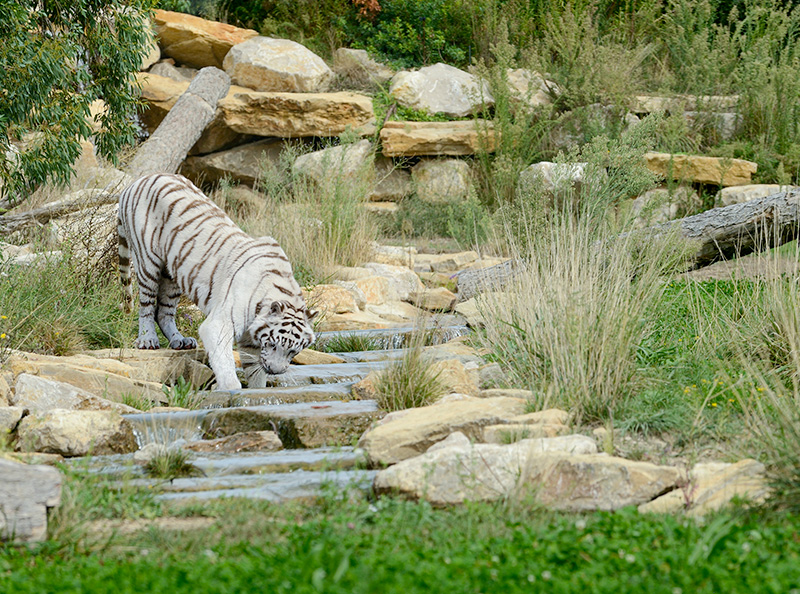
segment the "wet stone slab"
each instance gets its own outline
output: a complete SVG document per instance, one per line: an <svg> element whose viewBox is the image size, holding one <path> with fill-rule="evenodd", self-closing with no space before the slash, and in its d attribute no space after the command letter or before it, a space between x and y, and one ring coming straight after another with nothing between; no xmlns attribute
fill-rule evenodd
<svg viewBox="0 0 800 594"><path fill-rule="evenodd" d="M337 401L231 408L208 411L202 419L203 438L212 439L246 431L273 430L277 433L286 448L313 448L328 445L349 445L355 442L374 421L382 417L384 413L379 410L374 400L343 402Z"/></svg>
<svg viewBox="0 0 800 594"><path fill-rule="evenodd" d="M319 384L293 387L247 388L238 390L222 391L212 391L202 395L200 401L203 408L223 408L247 406L272 405L302 402L317 402L333 400L342 400L350 397L353 382L341 382L343 383Z"/></svg>
<svg viewBox="0 0 800 594"><path fill-rule="evenodd" d="M315 471L297 470L293 472L255 475L240 475L232 477L176 479L168 483L159 485L163 492L156 496L159 500L174 501L207 500L225 497L239 497L281 502L297 499L311 499L331 490L339 495L351 490L368 493L374 479L375 471L358 470L342 471Z"/></svg>
<svg viewBox="0 0 800 594"><path fill-rule="evenodd" d="M243 358L249 388L280 387L287 387L339 383L356 382L367 376L370 372L382 369L388 364L384 361L380 361L357 363L312 365L291 365L285 373L278 375L265 374L259 366L247 366Z"/></svg>
<svg viewBox="0 0 800 594"><path fill-rule="evenodd" d="M204 454L192 454L188 460L204 474L203 478L211 479L215 478L292 472L297 470L316 471L347 470L356 468L365 464L364 452L349 446L339 448L319 448L311 450L286 450L268 453ZM146 477L143 465L135 464L132 455L112 455L110 456L99 456L68 464L88 467L91 472L118 479L127 479L126 484L130 486L150 486L164 481ZM249 479L240 479L245 482Z"/></svg>

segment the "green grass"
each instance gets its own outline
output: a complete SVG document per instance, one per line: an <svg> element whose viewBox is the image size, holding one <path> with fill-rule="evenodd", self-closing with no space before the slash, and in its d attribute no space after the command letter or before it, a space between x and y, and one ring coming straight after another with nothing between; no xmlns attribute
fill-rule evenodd
<svg viewBox="0 0 800 594"><path fill-rule="evenodd" d="M147 461L144 467L147 474L154 478L160 478L170 480L175 478L201 476L203 472L190 462L190 455L186 452L180 449L166 447Z"/></svg>
<svg viewBox="0 0 800 594"><path fill-rule="evenodd" d="M431 363L423 356L421 343L409 345L401 359L392 363L385 369L379 373L375 381L376 399L379 407L384 410L394 411L431 404L436 398L446 393L446 388L439 378L439 373L434 370ZM418 340L425 340L421 336Z"/></svg>
<svg viewBox="0 0 800 594"><path fill-rule="evenodd" d="M556 514L520 506L484 504L437 510L426 504L391 500L346 502L329 496L316 504L279 505L236 499L196 504L180 510L179 514L217 517L215 527L185 533L151 529L110 539L90 549L74 550L53 541L31 548L0 548L0 589L14 593L129 592L332 592L577 592L653 593L696 592L790 592L800 581L800 519L796 516L761 516L735 512L713 516L702 522L671 516L640 516L634 509L579 515Z"/></svg>
<svg viewBox="0 0 800 594"><path fill-rule="evenodd" d="M356 352L378 350L383 348L379 342L369 336L361 334L351 333L349 334L341 334L332 336L323 340L317 340L317 347L323 352L331 353L342 352Z"/></svg>

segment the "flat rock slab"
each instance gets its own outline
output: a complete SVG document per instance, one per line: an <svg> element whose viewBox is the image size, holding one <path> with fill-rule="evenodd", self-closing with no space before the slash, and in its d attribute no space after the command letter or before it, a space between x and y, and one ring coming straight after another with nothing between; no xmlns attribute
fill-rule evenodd
<svg viewBox="0 0 800 594"><path fill-rule="evenodd" d="M394 121L386 122L381 130L380 135L383 154L388 157L411 156L429 156L444 155L455 156L472 155L481 152L494 152L496 144L493 123L482 120L476 121L428 122Z"/></svg>
<svg viewBox="0 0 800 594"><path fill-rule="evenodd" d="M315 365L290 366L287 372L279 375L269 375L262 372L250 379L251 388L270 387L289 387L359 381L365 377L371 372L383 369L387 364L381 361L368 363L329 364ZM243 365L247 364L246 357L243 353L242 357ZM260 371L260 367L256 371Z"/></svg>
<svg viewBox="0 0 800 594"><path fill-rule="evenodd" d="M485 426L511 422L513 418L523 413L527 402L521 398L472 398L399 411L391 413L362 436L357 445L366 451L371 466L379 466L393 464L423 453L432 445L444 439L454 432L459 431L471 439L480 440Z"/></svg>
<svg viewBox="0 0 800 594"><path fill-rule="evenodd" d="M357 470L347 471L312 471L298 470L293 472L256 475L242 475L218 479L175 479L166 485L162 480L158 483L165 491L156 497L161 500L174 501L202 500L235 497L281 502L298 499L313 499L322 495L325 488L333 488L338 493L349 490L368 492L374 479L374 471Z"/></svg>
<svg viewBox="0 0 800 594"><path fill-rule="evenodd" d="M21 542L34 542L44 540L46 536L47 524L47 510L60 504L62 476L57 469L49 466L31 465L0 459L0 534L0 540L13 540Z"/></svg>
<svg viewBox="0 0 800 594"><path fill-rule="evenodd" d="M353 382L339 382L335 383L314 384L291 387L250 388L228 391L213 391L201 396L201 406L209 408L288 404L300 402L317 402L333 400L344 400L349 397Z"/></svg>
<svg viewBox="0 0 800 594"><path fill-rule="evenodd" d="M375 116L371 99L365 96L349 92L323 93L279 93L249 91L230 94L218 103L227 127L239 133L285 138L338 136L349 129L365 137L375 133Z"/></svg>
<svg viewBox="0 0 800 594"><path fill-rule="evenodd" d="M752 175L757 171L757 163L740 159L712 157L650 152L645 154L646 166L653 172L666 177L687 182L712 184L720 186L734 186L750 184Z"/></svg>
<svg viewBox="0 0 800 594"><path fill-rule="evenodd" d="M358 401L344 402L330 401L332 402L303 403L268 406L234 408L208 412L201 421L205 438L215 438L247 431L276 430L285 447L290 448L312 448L327 445L350 445L364 433L374 421L383 416L375 401Z"/></svg>

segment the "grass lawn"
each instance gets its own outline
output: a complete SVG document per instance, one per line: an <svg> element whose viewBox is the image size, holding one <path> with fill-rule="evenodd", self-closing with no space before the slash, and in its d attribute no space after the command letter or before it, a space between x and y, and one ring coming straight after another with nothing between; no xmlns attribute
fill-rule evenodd
<svg viewBox="0 0 800 594"><path fill-rule="evenodd" d="M0 591L13 593L237 592L539 592L790 592L800 587L800 517L735 510L700 521L672 516L640 515L633 508L612 513L556 514L520 504L478 504L452 509L433 509L429 505L388 499L346 501L330 496L314 504L274 504L233 499L169 510L134 492L120 508L121 495L111 495L104 509L112 514L210 516L217 520L208 528L184 532L152 529L112 537L92 537L89 521L35 548L0 548ZM98 488L78 485L79 476L70 477L70 492ZM102 511L84 510L89 518Z"/></svg>

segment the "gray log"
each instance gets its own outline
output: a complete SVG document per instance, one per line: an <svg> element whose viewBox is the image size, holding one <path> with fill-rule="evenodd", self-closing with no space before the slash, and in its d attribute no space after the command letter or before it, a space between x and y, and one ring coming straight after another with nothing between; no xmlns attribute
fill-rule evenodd
<svg viewBox="0 0 800 594"><path fill-rule="evenodd" d="M747 202L713 209L654 227L656 234L676 229L679 236L691 242L694 248L689 264L691 268L701 268L720 260L733 258L776 247L797 238L800 221L800 190L789 190Z"/></svg>
<svg viewBox="0 0 800 594"><path fill-rule="evenodd" d="M181 96L158 127L140 148L126 170L134 179L153 173L175 173L188 152L200 137L207 124L214 118L218 101L226 95L230 87L230 77L222 70L212 67L207 67L200 70L187 89Z"/></svg>
<svg viewBox="0 0 800 594"><path fill-rule="evenodd" d="M797 238L800 231L800 190L788 190L747 202L711 209L701 213L652 227L645 231L656 235L671 232L690 243L691 249L687 264L688 269L702 268L720 260L729 259L772 248ZM521 261L508 261L498 265L482 269L462 271L456 276L460 301L468 299L483 291L501 290L525 267Z"/></svg>
<svg viewBox="0 0 800 594"><path fill-rule="evenodd" d="M46 539L48 508L54 507L60 504L62 476L58 470L50 466L38 465L31 465L0 459L0 539L22 542L33 542Z"/></svg>

